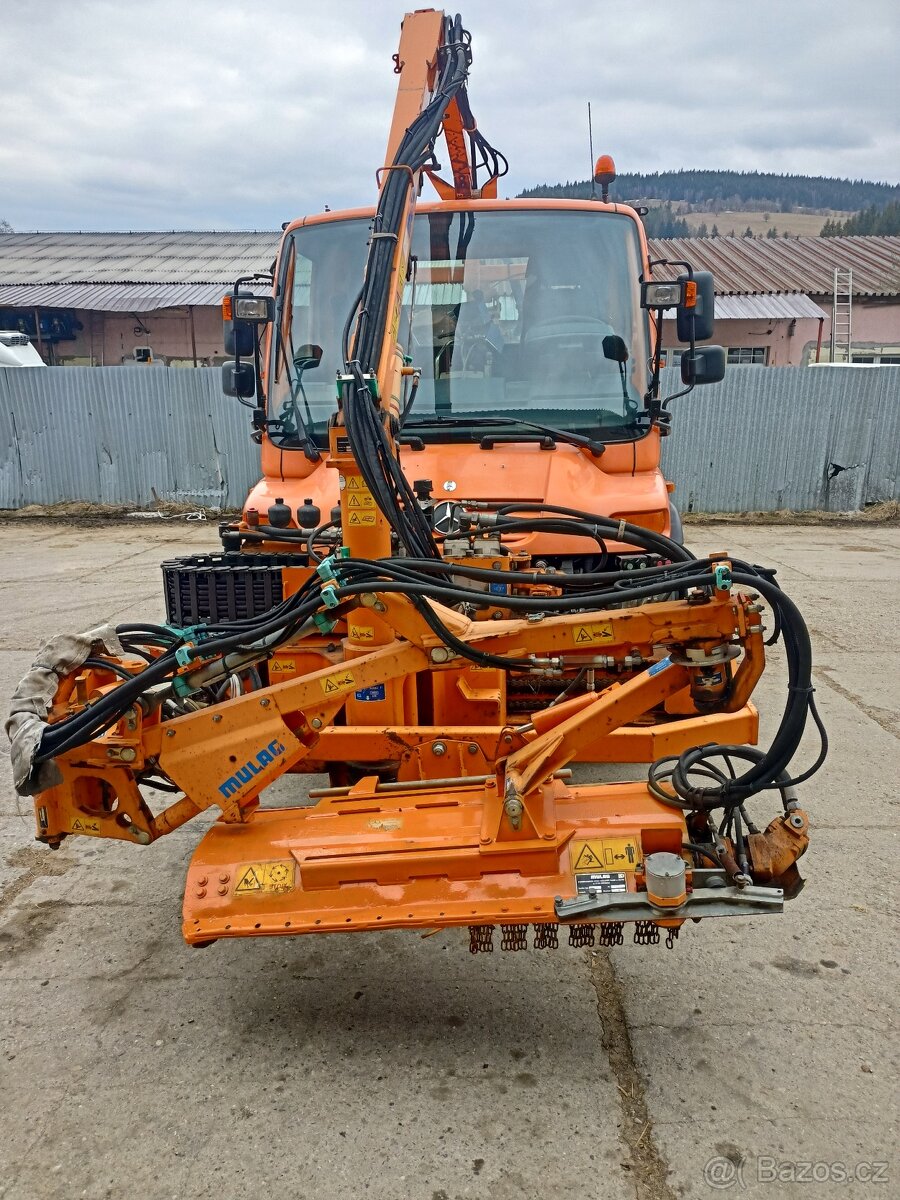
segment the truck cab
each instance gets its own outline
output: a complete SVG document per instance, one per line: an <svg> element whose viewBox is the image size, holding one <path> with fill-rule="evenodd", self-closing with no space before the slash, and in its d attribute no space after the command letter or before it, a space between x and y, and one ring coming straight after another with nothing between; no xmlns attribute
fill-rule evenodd
<svg viewBox="0 0 900 1200"><path fill-rule="evenodd" d="M642 283L649 275L646 237L638 213L628 206L597 201L473 200L417 205L401 308L392 314L389 333L407 362L401 394L390 398L396 412L396 437L403 469L424 503L503 505L541 502L574 507L633 522L659 533L680 537L680 526L658 461L665 424L651 418L656 320L642 303ZM339 501L340 479L325 464L329 425L337 410L335 382L347 357L348 328L373 232L373 210L356 210L295 220L285 231L275 270L275 313L264 358L265 420L258 422L263 478L247 499L243 518L266 520L270 507L280 502L289 508L296 528L298 508L313 506L326 518ZM570 570L593 570L599 549L593 542L546 532L511 540L510 547Z"/></svg>
<svg viewBox="0 0 900 1200"><path fill-rule="evenodd" d="M0 367L42 367L47 366L31 342L29 336L18 331L10 331L0 330Z"/></svg>

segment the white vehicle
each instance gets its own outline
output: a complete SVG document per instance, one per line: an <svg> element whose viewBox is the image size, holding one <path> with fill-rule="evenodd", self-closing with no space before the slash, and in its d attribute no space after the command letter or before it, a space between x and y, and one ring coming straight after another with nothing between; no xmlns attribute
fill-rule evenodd
<svg viewBox="0 0 900 1200"><path fill-rule="evenodd" d="M42 367L47 366L33 345L28 335L15 331L0 331L0 367Z"/></svg>

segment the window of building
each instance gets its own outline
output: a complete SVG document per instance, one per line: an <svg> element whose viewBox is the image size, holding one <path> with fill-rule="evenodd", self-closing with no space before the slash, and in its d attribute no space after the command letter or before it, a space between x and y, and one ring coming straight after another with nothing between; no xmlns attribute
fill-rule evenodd
<svg viewBox="0 0 900 1200"><path fill-rule="evenodd" d="M751 365L768 365L769 347L728 347L727 352L727 360L728 364Z"/></svg>

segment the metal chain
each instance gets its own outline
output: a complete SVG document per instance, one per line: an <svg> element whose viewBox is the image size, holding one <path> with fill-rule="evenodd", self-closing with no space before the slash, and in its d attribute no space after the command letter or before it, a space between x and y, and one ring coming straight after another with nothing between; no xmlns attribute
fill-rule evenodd
<svg viewBox="0 0 900 1200"><path fill-rule="evenodd" d="M624 940L622 926L622 922L604 922L599 926L598 933L598 941L601 946L610 947L622 945Z"/></svg>
<svg viewBox="0 0 900 1200"><path fill-rule="evenodd" d="M680 934L680 927L673 927L668 930L665 941L665 945L668 950L672 950L676 941Z"/></svg>
<svg viewBox="0 0 900 1200"><path fill-rule="evenodd" d="M595 941L595 928L593 924L574 924L569 927L569 945L578 948L586 946L593 946Z"/></svg>
<svg viewBox="0 0 900 1200"><path fill-rule="evenodd" d="M658 944L660 939L659 928L654 921L635 921L633 940L635 944L644 945L653 945Z"/></svg>
<svg viewBox="0 0 900 1200"><path fill-rule="evenodd" d="M534 927L534 936L533 945L535 949L554 949L558 948L558 923L546 922L544 923L536 923Z"/></svg>
<svg viewBox="0 0 900 1200"><path fill-rule="evenodd" d="M501 924L501 951L517 951L527 949L527 936L528 928L527 924Z"/></svg>
<svg viewBox="0 0 900 1200"><path fill-rule="evenodd" d="M493 925L469 925L469 932L470 938L469 949L472 954L493 953Z"/></svg>

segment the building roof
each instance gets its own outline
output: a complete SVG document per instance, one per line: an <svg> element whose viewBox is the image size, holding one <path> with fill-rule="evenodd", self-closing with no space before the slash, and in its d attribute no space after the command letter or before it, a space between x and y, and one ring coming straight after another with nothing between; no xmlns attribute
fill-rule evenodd
<svg viewBox="0 0 900 1200"><path fill-rule="evenodd" d="M11 307L42 307L141 312L186 305L215 305L238 276L270 269L281 238L281 231L187 231L122 233L0 233L0 305ZM747 239L727 237L651 241L652 258L687 259L695 268L713 271L718 297L755 296L770 306L761 316L820 316L811 312L775 312L772 307L776 294L797 306L804 295L831 295L835 267L852 269L855 296L894 296L900 294L900 235L834 238ZM656 268L656 278L674 278L677 268ZM717 306L721 316L731 315L726 304Z"/></svg>
<svg viewBox="0 0 900 1200"><path fill-rule="evenodd" d="M829 315L805 294L768 294L764 295L716 295L715 314L716 320L729 319L758 320L785 319L825 319Z"/></svg>
<svg viewBox="0 0 900 1200"><path fill-rule="evenodd" d="M800 293L825 296L833 294L834 268L852 269L853 294L857 296L892 296L900 294L900 236L861 236L857 237L744 238L724 237L693 239L658 239L651 241L651 257L689 261L695 269L711 271L714 275L717 295L744 295L786 293ZM656 267L654 278L674 278L681 268Z"/></svg>

